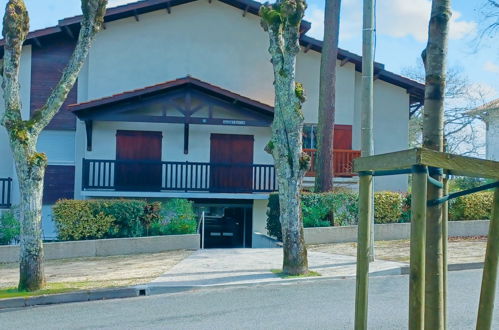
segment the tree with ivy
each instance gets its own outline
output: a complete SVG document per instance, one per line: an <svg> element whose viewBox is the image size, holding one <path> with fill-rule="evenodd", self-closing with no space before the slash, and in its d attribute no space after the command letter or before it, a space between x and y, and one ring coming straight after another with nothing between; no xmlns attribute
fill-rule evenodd
<svg viewBox="0 0 499 330"><path fill-rule="evenodd" d="M20 198L19 220L21 225L20 244L20 278L18 288L22 290L34 291L43 287L45 283L43 263L44 256L42 241L41 222L43 183L47 159L46 155L37 151L36 146L39 135L59 110L73 87L83 66L91 45L97 33L103 26L107 0L81 0L81 6L83 14L79 36L75 49L58 83L52 91L45 104L40 108L35 110L29 119L23 120L21 113L22 106L21 102L19 77L20 63L23 45L29 31L29 16L23 0L8 0L3 21L3 35L5 42L3 64L0 71L3 80L2 84L5 106L5 111L0 123L7 129L11 149L19 182Z"/></svg>
<svg viewBox="0 0 499 330"><path fill-rule="evenodd" d="M305 0L279 0L275 3L262 5L260 9L261 23L264 30L268 33L270 42L269 50L274 73L275 103L274 110L274 119L272 125L272 136L265 150L273 156L279 188L280 222L281 222L284 255L283 260L283 273L291 275L298 275L308 273L307 251L304 242L300 195L303 178L309 167L310 159L302 150L302 136L304 117L302 110L302 104L305 100L303 86L295 81L296 57L300 50L299 42L300 26L306 7Z"/></svg>

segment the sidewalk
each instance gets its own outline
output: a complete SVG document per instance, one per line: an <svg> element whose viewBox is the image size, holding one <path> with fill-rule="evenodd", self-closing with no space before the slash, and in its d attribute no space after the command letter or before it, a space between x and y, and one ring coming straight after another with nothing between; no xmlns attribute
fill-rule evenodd
<svg viewBox="0 0 499 330"><path fill-rule="evenodd" d="M306 279L306 278L298 278L284 279L272 273L271 269L282 269L282 249L278 248L271 249L216 249L200 250L189 256L165 273L147 285L152 293L175 291L174 289L188 289L218 286L257 284L294 281ZM356 270L356 257L309 251L308 258L310 270L318 272L322 276L307 278L310 279L354 277ZM408 264L396 262L379 260L370 265L370 275L398 275L402 273L402 268Z"/></svg>

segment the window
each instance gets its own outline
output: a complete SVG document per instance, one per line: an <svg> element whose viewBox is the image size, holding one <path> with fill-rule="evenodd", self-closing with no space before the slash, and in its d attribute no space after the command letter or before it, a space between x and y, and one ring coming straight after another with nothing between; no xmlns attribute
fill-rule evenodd
<svg viewBox="0 0 499 330"><path fill-rule="evenodd" d="M317 125L315 124L304 124L303 131L303 148L306 149L317 149L317 137L316 139Z"/></svg>

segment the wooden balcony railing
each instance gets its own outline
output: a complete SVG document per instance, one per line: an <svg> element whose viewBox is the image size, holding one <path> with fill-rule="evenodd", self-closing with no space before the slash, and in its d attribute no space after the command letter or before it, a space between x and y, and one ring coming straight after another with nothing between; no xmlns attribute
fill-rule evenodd
<svg viewBox="0 0 499 330"><path fill-rule="evenodd" d="M351 177L355 175L352 171L353 169L353 159L360 157L361 152L358 150L347 150L337 149L333 151L334 173L334 177ZM306 176L310 176L312 177L316 175L315 168L315 161L317 149L303 149L311 158L311 165L310 169L306 174Z"/></svg>
<svg viewBox="0 0 499 330"><path fill-rule="evenodd" d="M97 160L83 159L83 167L82 190L155 191L214 192L219 193L241 193L272 192L277 190L277 185L275 177L274 166L265 164L245 164L223 163L155 161L127 160Z"/></svg>
<svg viewBox="0 0 499 330"><path fill-rule="evenodd" d="M10 208L11 206L11 195L12 179L10 178L0 178L0 208Z"/></svg>

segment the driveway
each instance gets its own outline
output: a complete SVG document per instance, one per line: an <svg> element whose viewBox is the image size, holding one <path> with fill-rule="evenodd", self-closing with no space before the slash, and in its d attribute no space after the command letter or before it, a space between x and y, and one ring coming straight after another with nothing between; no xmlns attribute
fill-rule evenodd
<svg viewBox="0 0 499 330"><path fill-rule="evenodd" d="M149 284L152 290L159 290L174 287L201 287L217 285L231 285L250 284L288 281L291 279L283 279L275 274L270 270L278 270L282 268L282 248L271 248L269 249L213 249L199 250L183 260ZM309 251L308 256L310 269L320 274L322 278L342 278L355 276L356 268L356 257L328 253ZM379 260L370 265L371 275L401 274L400 267L407 264L397 262ZM302 280L302 278L290 280Z"/></svg>

